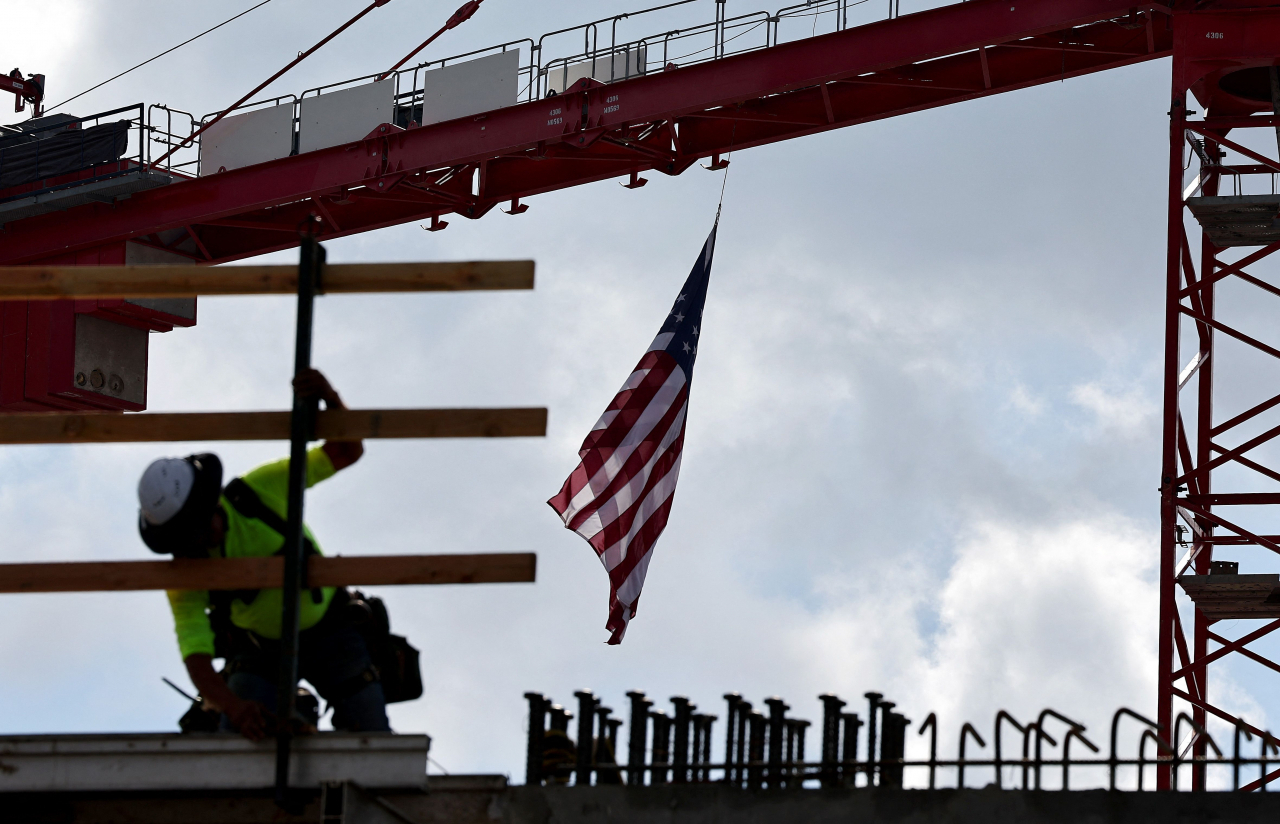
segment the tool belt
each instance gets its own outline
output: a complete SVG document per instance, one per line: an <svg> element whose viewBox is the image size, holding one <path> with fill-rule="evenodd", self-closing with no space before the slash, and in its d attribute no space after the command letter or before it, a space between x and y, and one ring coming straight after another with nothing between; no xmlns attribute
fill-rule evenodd
<svg viewBox="0 0 1280 824"><path fill-rule="evenodd" d="M362 636L371 662L363 671L337 685L324 696L330 703L350 697L371 683L381 682L386 703L404 702L421 697L423 690L420 666L420 653L404 637L390 632L389 616L382 599L339 588L335 592L325 617L303 633L323 633L351 626ZM222 675L228 677L237 672L250 672L272 680L277 676L280 642L233 625L229 618L230 593L224 593L225 610L215 609L211 614L211 622L214 626L216 655L227 660Z"/></svg>

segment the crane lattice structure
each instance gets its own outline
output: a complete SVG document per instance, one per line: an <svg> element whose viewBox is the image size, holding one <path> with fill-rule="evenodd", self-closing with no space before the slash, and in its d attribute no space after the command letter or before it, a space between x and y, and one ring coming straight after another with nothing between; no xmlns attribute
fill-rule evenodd
<svg viewBox="0 0 1280 824"><path fill-rule="evenodd" d="M129 147L86 167L52 172L0 189L0 265L108 265L186 261L216 264L292 247L300 221L317 216L321 241L417 220L442 230L451 214L477 220L502 203L518 215L537 194L617 177L638 189L649 172L677 176L704 158L716 169L734 151L1171 56L1167 285L1161 509L1158 719L1169 731L1178 701L1189 705L1199 725L1210 716L1254 730L1212 699L1207 670L1227 656L1243 657L1280 672L1280 665L1247 646L1280 627L1280 575L1241 575L1214 555L1216 546L1256 548L1274 565L1280 539L1263 526L1280 502L1280 474L1251 452L1280 434L1280 426L1252 434L1280 404L1280 387L1248 384L1259 396L1254 407L1213 409L1225 381L1257 370L1217 370L1247 349L1280 358L1280 350L1218 313L1218 285L1242 283L1279 297L1280 290L1252 272L1280 246L1280 201L1266 182L1280 172L1280 159L1232 136L1245 129L1280 130L1280 8L1263 0L1177 0L1170 4L1092 0L974 0L903 14L897 0L876 20L870 6L845 0L814 0L782 9L729 16L725 0L686 0L472 53L249 104L191 140L208 120L155 104L33 126L23 141L42 129L110 127L133 134ZM0 366L0 408L8 410L142 409L146 397L124 398L109 387L79 385L70 359L81 317L160 330L194 323L194 306L145 307L106 299L5 303ZM619 32L666 14L707 9L703 21L630 39ZM470 100L499 100L481 110L458 108L449 84L468 87ZM1225 618L1270 621L1232 636L1214 625ZM348 114L335 131L317 113L346 106ZM26 352L25 373L5 370L17 348ZM229 123L260 137L237 147ZM357 117L353 103L367 94L381 101ZM1193 180L1187 181L1186 159L1199 163ZM1171 771L1164 769L1158 786L1170 787Z"/></svg>

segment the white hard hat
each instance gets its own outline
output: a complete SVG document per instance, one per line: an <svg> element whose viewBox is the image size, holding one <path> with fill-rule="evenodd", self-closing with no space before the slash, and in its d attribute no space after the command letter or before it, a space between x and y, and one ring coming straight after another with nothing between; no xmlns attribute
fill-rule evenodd
<svg viewBox="0 0 1280 824"><path fill-rule="evenodd" d="M154 460L143 473L138 486L138 494L143 520L152 525L162 525L178 514L190 495L195 482L196 473L191 463L181 458L168 457Z"/></svg>

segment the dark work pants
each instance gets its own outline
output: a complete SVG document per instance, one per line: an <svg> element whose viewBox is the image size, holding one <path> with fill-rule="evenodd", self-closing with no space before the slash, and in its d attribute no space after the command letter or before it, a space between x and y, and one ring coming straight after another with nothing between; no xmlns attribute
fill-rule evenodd
<svg viewBox="0 0 1280 824"><path fill-rule="evenodd" d="M353 690L352 686L372 665L363 636L342 616L342 609L332 607L322 621L299 635L299 677L308 681L334 710L332 722L335 729L350 731L391 731L385 709L385 699L381 684L375 681ZM243 633L229 666L228 686L238 697L261 702L272 712L276 712L276 688L280 666L279 643ZM224 731L234 731L225 714L220 725Z"/></svg>

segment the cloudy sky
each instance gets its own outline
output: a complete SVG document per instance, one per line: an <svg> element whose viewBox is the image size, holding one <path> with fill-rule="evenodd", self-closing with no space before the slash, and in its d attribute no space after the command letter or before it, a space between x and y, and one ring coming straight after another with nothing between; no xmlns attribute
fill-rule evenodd
<svg viewBox="0 0 1280 824"><path fill-rule="evenodd" d="M691 697L702 709L723 715L722 692L785 696L799 716L817 720L819 692L854 698L879 689L915 721L938 711L947 748L966 719L986 732L1000 707L1024 720L1048 705L1085 723L1101 746L1115 706L1155 714L1156 588L1168 61L1161 61L740 153L732 157L676 504L651 566L640 611L621 647L606 647L607 577L587 546L545 504L575 464L577 446L652 338L711 226L723 176L697 168L631 192L611 181L533 198L527 214L455 220L440 234L407 225L329 243L330 261L536 258L537 290L524 294L325 297L319 302L315 358L352 406L546 405L551 415L545 440L370 442L365 459L309 496L308 519L329 554L536 551L540 563L536 585L382 589L397 628L422 649L426 696L390 711L397 730L430 732L435 759L449 771L523 773L524 691L537 690L567 704L586 686L622 711L626 689ZM0 608L0 732L173 730L186 705L159 678L186 681L161 593L4 596ZM135 529L135 478L154 456L214 448L233 473L284 454L284 444L10 447L0 454L0 560L146 559ZM151 338L150 407L153 411L287 408L293 319L287 298L202 299L199 326ZM200 113L228 104L355 11L360 2L280 0L70 105L79 115L145 100ZM59 101L251 5L247 0L168 4L163 16L141 0L52 0L10 10L9 33L58 30L62 37L3 37L3 60L47 75L50 100ZM394 0L272 87L290 92L384 68L423 39L454 9L454 0ZM434 58L631 9L621 0L535 4L488 0L475 19L431 48ZM1220 667L1213 688L1224 705L1265 727L1278 710L1259 666ZM1247 293L1223 290L1223 302L1257 315ZM1240 408L1272 393L1263 384L1222 407ZM1243 571L1264 571L1262 558L1242 555ZM730 13L756 9L748 0L730 0Z"/></svg>

